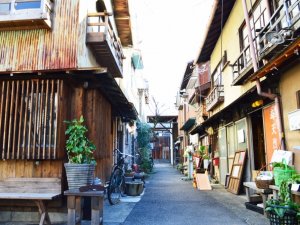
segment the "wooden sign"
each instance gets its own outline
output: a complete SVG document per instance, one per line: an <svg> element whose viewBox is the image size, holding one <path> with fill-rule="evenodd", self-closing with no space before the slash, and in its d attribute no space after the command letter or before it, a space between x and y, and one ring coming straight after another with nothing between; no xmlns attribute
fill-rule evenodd
<svg viewBox="0 0 300 225"><path fill-rule="evenodd" d="M197 188L200 190L212 190L209 179L207 173L207 172L203 173L197 173L196 176Z"/></svg>
<svg viewBox="0 0 300 225"><path fill-rule="evenodd" d="M266 164L269 164L271 160L274 150L279 149L280 149L280 138L278 120L278 114L274 104L271 104L263 109L264 129L265 134L266 152Z"/></svg>

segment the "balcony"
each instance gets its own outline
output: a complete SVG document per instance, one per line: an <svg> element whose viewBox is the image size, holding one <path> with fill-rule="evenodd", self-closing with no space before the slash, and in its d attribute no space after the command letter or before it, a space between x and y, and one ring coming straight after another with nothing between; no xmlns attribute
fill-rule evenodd
<svg viewBox="0 0 300 225"><path fill-rule="evenodd" d="M113 29L113 27L109 20L109 16L112 14L106 13L89 13L87 20L87 33L86 42L89 47L93 53L95 57L97 62L102 66L107 68L107 70L111 73L113 77L118 77L123 78L123 61L124 57L121 44Z"/></svg>
<svg viewBox="0 0 300 225"><path fill-rule="evenodd" d="M249 44L247 47L243 49L243 50L240 54L237 59L233 64L232 66L233 72L233 81L232 85L241 85L246 79L249 74L253 71L251 61L250 48Z"/></svg>
<svg viewBox="0 0 300 225"><path fill-rule="evenodd" d="M300 18L300 0L289 1L285 0L276 10L272 16L270 20L264 28L260 30L259 35L259 60L263 59L268 60L279 54L285 48L291 43L299 36Z"/></svg>
<svg viewBox="0 0 300 225"><path fill-rule="evenodd" d="M218 86L215 86L207 97L206 100L206 111L210 111L215 107L222 102L224 102L224 86L222 85Z"/></svg>

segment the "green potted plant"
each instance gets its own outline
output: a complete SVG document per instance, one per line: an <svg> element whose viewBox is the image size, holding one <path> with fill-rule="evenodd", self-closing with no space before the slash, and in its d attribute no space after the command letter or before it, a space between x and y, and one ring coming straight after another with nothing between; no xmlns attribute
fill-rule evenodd
<svg viewBox="0 0 300 225"><path fill-rule="evenodd" d="M300 183L300 176L299 174L295 174L290 178L282 180L279 187L279 197L280 198L276 199L271 198L271 199L267 201L267 203L265 211L267 211L269 215L270 223L271 225L274 224L280 224L298 225L298 221L300 218L300 205L292 201L291 186L294 183Z"/></svg>
<svg viewBox="0 0 300 225"><path fill-rule="evenodd" d="M79 187L91 184L93 183L93 179L96 161L95 160L93 154L96 148L94 144L87 138L86 133L88 131L87 127L83 123L84 119L82 115L79 120L75 119L71 121L64 121L67 125L67 129L66 129L65 133L68 137L66 141L66 149L68 157L68 163L64 164L66 171L69 189L79 188Z"/></svg>
<svg viewBox="0 0 300 225"><path fill-rule="evenodd" d="M200 146L199 147L197 151L196 149L196 152L200 158L200 162L199 165L202 165L202 161L203 163L203 168L206 169L208 168L210 158L208 154L207 155L206 147L202 145Z"/></svg>

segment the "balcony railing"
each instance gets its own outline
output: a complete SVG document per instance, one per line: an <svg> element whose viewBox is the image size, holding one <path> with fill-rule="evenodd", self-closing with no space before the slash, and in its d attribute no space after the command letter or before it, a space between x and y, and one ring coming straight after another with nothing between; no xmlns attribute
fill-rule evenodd
<svg viewBox="0 0 300 225"><path fill-rule="evenodd" d="M259 65L263 65L262 60L265 59L270 59L282 49L295 39L295 31L299 30L300 24L299 20L300 16L299 9L300 11L300 0L285 0L277 9L272 16L266 26L259 30L258 36L253 37L255 49ZM233 74L233 85L241 85L247 78L251 73L253 69L251 62L250 46L245 47L238 57L236 61L232 64Z"/></svg>
<svg viewBox="0 0 300 225"><path fill-rule="evenodd" d="M260 31L258 36L260 37L259 43L260 49L259 54L260 52L260 59L268 59L285 47L296 38L294 33L299 30L300 24L300 0L285 0L277 9L272 16L270 20L264 28Z"/></svg>
<svg viewBox="0 0 300 225"><path fill-rule="evenodd" d="M224 86L222 85L218 85L220 86L215 86L207 97L206 100L206 110L209 111L219 104L220 103L224 101Z"/></svg>
<svg viewBox="0 0 300 225"><path fill-rule="evenodd" d="M89 13L87 20L87 36L86 41L93 53L97 61L101 66L106 67L109 72L115 77L122 77L123 71L123 60L124 56L122 51L122 47L118 37L117 36L114 31L111 23L108 17L112 15L108 13Z"/></svg>
<svg viewBox="0 0 300 225"><path fill-rule="evenodd" d="M238 57L237 60L233 63L232 67L233 71L233 82L234 84L238 82L244 74L249 70L246 70L250 67L251 63L250 46L248 45L247 47L243 49L243 50Z"/></svg>

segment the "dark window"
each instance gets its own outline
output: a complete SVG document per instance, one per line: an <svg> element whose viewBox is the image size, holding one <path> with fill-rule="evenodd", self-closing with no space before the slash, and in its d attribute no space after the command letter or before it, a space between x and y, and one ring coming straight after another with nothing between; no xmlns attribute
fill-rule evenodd
<svg viewBox="0 0 300 225"><path fill-rule="evenodd" d="M45 159L56 158L57 138L58 95L59 86L61 81L57 80L13 80L11 81L2 81L0 84L0 92L1 90L0 100L0 159Z"/></svg>

